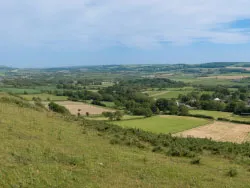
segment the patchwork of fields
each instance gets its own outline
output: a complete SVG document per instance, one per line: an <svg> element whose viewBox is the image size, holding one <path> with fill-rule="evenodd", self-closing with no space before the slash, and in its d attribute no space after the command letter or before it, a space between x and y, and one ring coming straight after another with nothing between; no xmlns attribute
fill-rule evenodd
<svg viewBox="0 0 250 188"><path fill-rule="evenodd" d="M120 121L114 122L114 124L119 125L126 128L137 128L157 133L174 133L189 129L207 124L211 121L204 119L190 117L170 116L153 116L155 117L140 119L124 121Z"/></svg>

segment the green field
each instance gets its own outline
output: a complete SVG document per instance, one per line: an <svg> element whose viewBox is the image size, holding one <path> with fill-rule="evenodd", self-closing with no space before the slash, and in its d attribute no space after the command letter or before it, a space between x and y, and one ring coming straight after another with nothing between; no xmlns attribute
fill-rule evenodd
<svg viewBox="0 0 250 188"><path fill-rule="evenodd" d="M24 94L24 92L27 92L29 94L37 94L42 92L38 89L28 89L14 88L7 88L3 87L2 89L0 86L0 91L4 92L8 92L16 94Z"/></svg>
<svg viewBox="0 0 250 188"><path fill-rule="evenodd" d="M232 113L226 112L213 111L199 110L190 110L189 113L193 115L202 115L211 116L215 118L215 119L220 118L228 118L232 116Z"/></svg>
<svg viewBox="0 0 250 188"><path fill-rule="evenodd" d="M170 88L163 90L152 90L144 91L143 93L147 94L151 97L156 99L163 98L169 98L167 99L175 98L179 98L177 97L181 94L185 94L189 93L193 91L193 88L191 87L185 87L183 88Z"/></svg>
<svg viewBox="0 0 250 188"><path fill-rule="evenodd" d="M66 96L57 96L49 94L29 94L27 95L19 95L22 97L27 100L32 101L33 97L38 97L43 101L47 101L48 99L52 101L63 101L67 100L68 97Z"/></svg>
<svg viewBox="0 0 250 188"><path fill-rule="evenodd" d="M248 116L243 116L235 115L229 112L224 112L214 111L198 110L190 110L189 113L195 115L205 115L214 117L215 119L220 118L226 118L231 120L235 120L242 121L250 122L250 117Z"/></svg>
<svg viewBox="0 0 250 188"><path fill-rule="evenodd" d="M196 127L204 125L210 122L208 120L197 118L188 117L172 116L155 116L149 118L132 120L126 121L120 121L114 122L114 124L119 125L123 127L130 128L137 128L157 133L174 133L179 132Z"/></svg>

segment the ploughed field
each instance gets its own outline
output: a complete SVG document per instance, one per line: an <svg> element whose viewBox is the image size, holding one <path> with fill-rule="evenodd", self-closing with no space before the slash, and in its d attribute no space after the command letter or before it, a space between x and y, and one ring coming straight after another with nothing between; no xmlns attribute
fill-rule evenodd
<svg viewBox="0 0 250 188"><path fill-rule="evenodd" d="M91 115L103 114L102 113L102 112L113 111L113 110L106 108L97 106L84 103L80 102L66 101L57 101L56 103L65 107L69 110L71 114L76 115L78 114L78 110L80 109L80 113L83 115L87 114L85 113L87 112Z"/></svg>
<svg viewBox="0 0 250 188"><path fill-rule="evenodd" d="M250 125L240 124L225 122L215 121L215 122L204 126L198 127L188 130L175 134L177 136L189 137L206 138L210 138L217 141L226 141L238 143L242 143L248 141L250 141L250 134L249 136L250 130Z"/></svg>

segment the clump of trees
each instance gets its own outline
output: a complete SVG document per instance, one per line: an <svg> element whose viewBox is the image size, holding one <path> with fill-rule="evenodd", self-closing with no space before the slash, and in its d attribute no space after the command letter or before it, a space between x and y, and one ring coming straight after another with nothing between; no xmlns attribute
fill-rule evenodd
<svg viewBox="0 0 250 188"><path fill-rule="evenodd" d="M178 115L185 116L189 114L189 108L185 105L181 104L181 105L176 102L178 101L174 100L171 100L163 98L161 98L156 101L156 106L159 110L172 115Z"/></svg>
<svg viewBox="0 0 250 188"><path fill-rule="evenodd" d="M117 111L113 112L104 112L102 113L104 117L107 117L110 121L117 120L115 121L120 121L122 118L124 114L120 111Z"/></svg>
<svg viewBox="0 0 250 188"><path fill-rule="evenodd" d="M179 95L179 99L180 103L185 104L198 109L208 110L221 111L225 111L234 113L240 115L245 114L249 114L250 112L249 101L248 92L248 88L243 88L241 87L236 90L232 91L225 87L219 86L218 87L208 88L209 90L214 92L205 93L197 92L192 92L185 95Z"/></svg>

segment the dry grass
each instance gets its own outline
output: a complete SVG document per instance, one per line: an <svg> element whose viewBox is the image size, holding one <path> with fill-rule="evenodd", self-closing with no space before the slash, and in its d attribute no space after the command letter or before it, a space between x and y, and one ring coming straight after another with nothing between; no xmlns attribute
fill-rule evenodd
<svg viewBox="0 0 250 188"><path fill-rule="evenodd" d="M66 101L60 101L56 102L56 103L65 107L71 112L71 114L77 115L78 109L82 110L79 112L83 115L87 114L85 113L88 112L89 112L90 115L93 115L102 114L102 112L113 111L113 110L106 108L92 105L80 102Z"/></svg>
<svg viewBox="0 0 250 188"><path fill-rule="evenodd" d="M195 128L181 132L176 134L176 136L180 136L187 137L189 136L201 138L210 138L217 141L228 141L237 143L241 143L247 141L249 141L250 125L238 124L226 122L222 122L216 121L213 123L208 125Z"/></svg>

